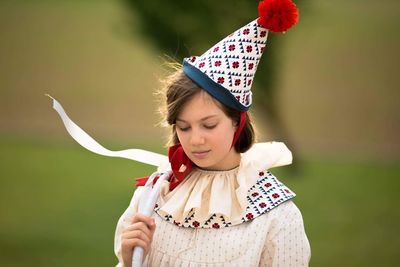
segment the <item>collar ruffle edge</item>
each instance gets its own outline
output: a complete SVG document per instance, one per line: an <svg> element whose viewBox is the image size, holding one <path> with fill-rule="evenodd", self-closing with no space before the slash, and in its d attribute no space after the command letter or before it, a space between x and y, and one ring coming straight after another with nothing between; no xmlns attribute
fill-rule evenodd
<svg viewBox="0 0 400 267"><path fill-rule="evenodd" d="M276 178L268 169L275 167L287 165L292 162L292 154L284 144L280 142L256 143L248 152L242 154L241 164L238 168L227 171L208 171L196 169L173 191L169 192L167 181L162 188L160 197L155 208L156 213L167 221L183 227L200 228L219 228L233 226L253 219L269 211L284 202L294 197L294 193Z"/></svg>

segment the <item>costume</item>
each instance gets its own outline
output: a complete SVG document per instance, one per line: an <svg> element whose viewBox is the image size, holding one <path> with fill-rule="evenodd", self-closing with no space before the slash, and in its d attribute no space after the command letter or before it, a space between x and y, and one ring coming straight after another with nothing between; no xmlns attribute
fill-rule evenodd
<svg viewBox="0 0 400 267"><path fill-rule="evenodd" d="M155 219L157 225L150 251L143 266L307 266L310 256L310 247L304 229L301 213L290 199L296 195L279 181L267 170L273 167L286 165L291 163L291 153L283 143L272 142L257 144L247 152L242 154L242 159L239 167L226 171L210 171L194 168L185 180L172 191L168 191L168 182L164 187L155 209L158 214ZM141 200L141 186L136 191L128 208L118 222L115 238L115 252L121 261L120 249L121 243L121 234L124 228L130 224L130 218L136 213Z"/></svg>
<svg viewBox="0 0 400 267"><path fill-rule="evenodd" d="M179 143L170 148L169 155L171 174L169 181L165 181L159 199L154 208L157 226L149 252L144 262L144 266L307 266L310 258L310 248L305 232L300 212L290 200L295 194L275 178L267 169L291 163L291 153L283 143L271 143L257 144L241 155L240 165L235 169L227 171L207 171L196 168ZM298 10L290 0L265 0L259 3L259 17L232 33L213 46L200 56L191 56L183 60L183 73L211 96L227 107L240 113L240 118L232 142L232 150L245 124L246 114L252 103L252 95L251 88L259 62L266 46L268 31L284 32L297 22ZM130 206L118 222L115 241L115 251L120 260L121 235L125 227L129 226L132 216L141 209L143 199L140 188L135 194ZM134 253L133 261L140 265L142 259ZM144 178L138 185L151 185Z"/></svg>
<svg viewBox="0 0 400 267"><path fill-rule="evenodd" d="M275 178L268 170L274 167L290 164L293 156L283 143L273 142L256 144L241 156L240 164L237 168L226 171L206 171L194 166L179 143L169 149L169 163L165 156L141 150L110 151L101 146L70 120L60 105L54 99L54 107L60 115L68 131L75 140L87 149L99 154L127 158L158 166L158 171L163 174L154 187L161 185L161 194L154 208L157 225L150 251L144 261L144 266L307 266L310 256L310 248L304 229L301 213L291 200L296 195ZM298 14L295 5L289 0L265 0L259 3L260 17L231 34L205 52L203 55L186 58L183 63L183 73L200 87L224 105L241 113L240 120L232 141L232 148L240 135L247 117L246 112L250 107L252 102L251 88L258 64L266 46L268 31L283 32L296 23ZM135 192L130 205L118 222L115 238L115 251L121 266L121 234L130 223L132 217L148 199L149 194L139 187ZM133 261L140 265L143 249L136 246ZM142 179L150 191L152 180ZM166 172L169 176L168 181L162 180ZM147 202L150 212L154 205Z"/></svg>

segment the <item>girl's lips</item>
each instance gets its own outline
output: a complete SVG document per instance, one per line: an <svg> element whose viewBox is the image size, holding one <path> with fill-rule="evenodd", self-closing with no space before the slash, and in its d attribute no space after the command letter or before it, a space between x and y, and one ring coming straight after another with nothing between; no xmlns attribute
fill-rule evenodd
<svg viewBox="0 0 400 267"><path fill-rule="evenodd" d="M196 151L191 153L197 158L203 158L207 156L210 151L211 150L206 150L208 151Z"/></svg>

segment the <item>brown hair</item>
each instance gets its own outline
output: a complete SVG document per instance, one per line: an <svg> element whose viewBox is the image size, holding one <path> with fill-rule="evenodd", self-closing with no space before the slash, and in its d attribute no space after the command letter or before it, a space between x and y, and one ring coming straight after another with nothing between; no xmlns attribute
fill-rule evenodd
<svg viewBox="0 0 400 267"><path fill-rule="evenodd" d="M164 119L167 124L172 126L172 133L169 140L169 144L177 144L179 141L176 131L176 125L175 127L176 120L184 105L186 103L192 99L197 95L205 91L184 74L177 64L174 68L176 71L171 75L162 81L163 85L159 93L162 98L162 107L160 110ZM255 141L255 132L250 115L247 111L246 116L246 123L235 145L234 145L236 152L241 153L245 152L252 146ZM240 112L224 105L212 97L211 97L227 116L239 125Z"/></svg>

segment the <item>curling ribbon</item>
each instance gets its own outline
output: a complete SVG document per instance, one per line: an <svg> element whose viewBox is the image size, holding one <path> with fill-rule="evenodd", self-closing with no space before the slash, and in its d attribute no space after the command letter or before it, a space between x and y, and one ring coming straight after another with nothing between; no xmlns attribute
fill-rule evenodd
<svg viewBox="0 0 400 267"><path fill-rule="evenodd" d="M125 158L128 159L147 164L159 167L168 164L168 157L164 155L144 150L138 149L129 149L117 151L112 151L105 148L101 145L84 131L70 119L59 102L49 95L46 96L50 97L53 101L53 107L57 112L61 118L63 122L66 129L73 139L86 149L94 153L105 156Z"/></svg>

